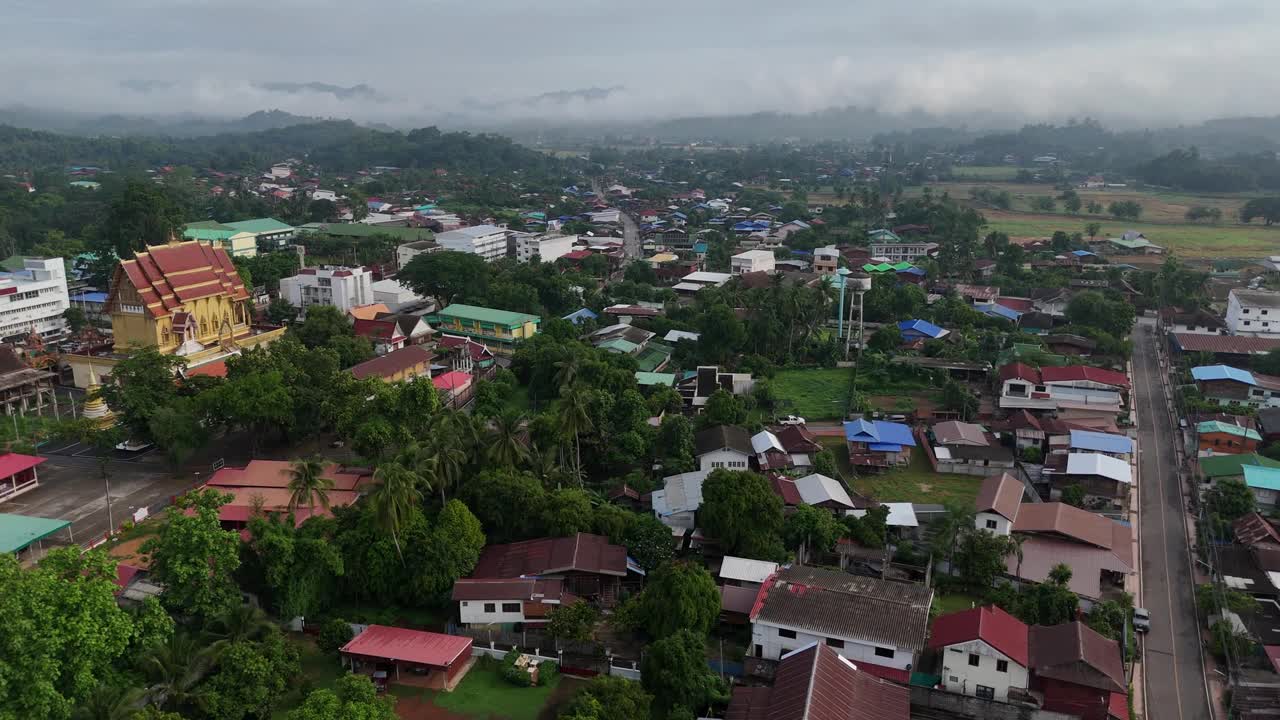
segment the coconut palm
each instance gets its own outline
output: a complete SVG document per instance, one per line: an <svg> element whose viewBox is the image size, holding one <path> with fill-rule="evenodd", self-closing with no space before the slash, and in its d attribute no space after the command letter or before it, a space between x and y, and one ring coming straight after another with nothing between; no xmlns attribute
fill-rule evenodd
<svg viewBox="0 0 1280 720"><path fill-rule="evenodd" d="M369 496L369 503L376 515L380 524L392 534L394 544L403 565L403 555L398 540L398 533L414 506L421 502L422 496L419 486L421 479L418 475L398 462L389 462L384 464L376 470L374 476L375 484Z"/></svg>
<svg viewBox="0 0 1280 720"><path fill-rule="evenodd" d="M72 714L72 720L130 720L138 711L144 693L143 689L105 684L98 684Z"/></svg>
<svg viewBox="0 0 1280 720"><path fill-rule="evenodd" d="M1010 549L1012 553L1016 558L1016 578L1021 578L1021 569L1024 557L1024 553L1023 546L1026 539L1025 535L1010 535Z"/></svg>
<svg viewBox="0 0 1280 720"><path fill-rule="evenodd" d="M198 693L196 689L213 666L217 650L200 642L190 633L177 632L166 641L149 647L141 660L141 667L153 683L152 691L161 706L169 709L185 707L196 700Z"/></svg>
<svg viewBox="0 0 1280 720"><path fill-rule="evenodd" d="M582 481L582 468L580 448L580 433L591 430L592 422L589 410L589 401L586 391L571 388L562 392L558 415L560 425L565 436L573 439L575 455L574 472L578 477L580 485Z"/></svg>
<svg viewBox="0 0 1280 720"><path fill-rule="evenodd" d="M528 449L522 437L526 418L524 414L511 409L507 409L493 419L491 429L488 435L488 456L492 463L508 467L513 467L528 458Z"/></svg>
<svg viewBox="0 0 1280 720"><path fill-rule="evenodd" d="M574 354L563 360L555 362L554 365L557 369L554 378L558 386L563 387L569 387L573 384L581 367L581 362L578 354Z"/></svg>
<svg viewBox="0 0 1280 720"><path fill-rule="evenodd" d="M263 611L259 608L248 605L237 605L226 610L214 618L209 624L208 633L220 643L231 643L246 640L258 640L270 632L275 626Z"/></svg>
<svg viewBox="0 0 1280 720"><path fill-rule="evenodd" d="M289 476L288 488L291 493L288 507L291 512L300 507L329 509L330 503L328 493L333 489L334 481L330 478L324 476L326 464L322 458L316 456L311 458L294 460L288 472Z"/></svg>

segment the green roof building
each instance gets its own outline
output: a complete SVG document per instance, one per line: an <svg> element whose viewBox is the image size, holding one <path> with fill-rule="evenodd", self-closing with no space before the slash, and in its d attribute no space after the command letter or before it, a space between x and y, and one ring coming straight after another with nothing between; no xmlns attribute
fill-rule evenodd
<svg viewBox="0 0 1280 720"><path fill-rule="evenodd" d="M635 376L638 385L643 386L654 386L661 385L670 387L674 386L676 377L674 373L648 372L636 371Z"/></svg>
<svg viewBox="0 0 1280 720"><path fill-rule="evenodd" d="M1224 479L1243 479L1244 471L1243 466L1254 466L1276 468L1280 468L1280 462L1256 453L1247 453L1243 454L1223 454L1198 458L1199 469L1201 476L1209 483Z"/></svg>
<svg viewBox="0 0 1280 720"><path fill-rule="evenodd" d="M214 221L200 221L186 225L182 237L187 240L196 240L205 242L224 248L231 257L252 257L257 255L258 245L254 235Z"/></svg>
<svg viewBox="0 0 1280 720"><path fill-rule="evenodd" d="M451 304L431 317L430 321L433 328L445 333L470 337L485 341L492 341L505 345L510 345L533 336L538 332L541 318L535 315L460 304Z"/></svg>
<svg viewBox="0 0 1280 720"><path fill-rule="evenodd" d="M9 553L18 553L71 525L71 521L12 514L0 514L0 552Z"/></svg>

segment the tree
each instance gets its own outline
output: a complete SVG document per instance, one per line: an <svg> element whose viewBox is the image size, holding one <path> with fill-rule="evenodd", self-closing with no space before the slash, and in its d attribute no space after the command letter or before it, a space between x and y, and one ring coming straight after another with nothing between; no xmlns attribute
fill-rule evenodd
<svg viewBox="0 0 1280 720"><path fill-rule="evenodd" d="M1265 225L1270 226L1280 220L1280 197L1262 197L1252 199L1245 203L1239 212L1240 222L1249 223L1254 219L1260 217L1264 220Z"/></svg>
<svg viewBox="0 0 1280 720"><path fill-rule="evenodd" d="M664 473L675 474L693 470L695 463L695 439L692 424L687 417L681 414L669 414L663 417L654 446L659 455L658 459L662 467Z"/></svg>
<svg viewBox="0 0 1280 720"><path fill-rule="evenodd" d="M961 579L974 591L984 592L991 588L997 578L1005 572L1006 567L1005 560L1014 550L1008 538L981 530L971 526L962 533L954 561L954 565Z"/></svg>
<svg viewBox="0 0 1280 720"><path fill-rule="evenodd" d="M333 688L312 691L300 707L289 712L286 720L397 720L395 709L396 699L394 695L379 696L370 678L365 675L347 674L337 680Z"/></svg>
<svg viewBox="0 0 1280 720"><path fill-rule="evenodd" d="M1036 196L1031 199L1030 204L1032 210L1037 212L1048 213L1056 211L1056 202L1052 196Z"/></svg>
<svg viewBox="0 0 1280 720"><path fill-rule="evenodd" d="M209 442L210 434L206 426L207 414L203 412L199 406L199 398L179 397L152 413L149 423L149 435L164 452L174 469L180 467L196 452Z"/></svg>
<svg viewBox="0 0 1280 720"><path fill-rule="evenodd" d="M1113 216L1121 219L1136 220L1141 216L1143 209L1141 205L1135 201L1130 200L1113 202L1108 205L1108 212Z"/></svg>
<svg viewBox="0 0 1280 720"><path fill-rule="evenodd" d="M602 675L594 678L575 695L561 715L559 720L650 720L650 706L654 697L646 692L641 684L621 677Z"/></svg>
<svg viewBox="0 0 1280 720"><path fill-rule="evenodd" d="M718 388L709 397L704 410L704 421L707 426L732 425L738 425L746 421L747 412L741 400L723 388Z"/></svg>
<svg viewBox="0 0 1280 720"><path fill-rule="evenodd" d="M673 557L674 547L671 537L671 529L651 514L636 515L623 533L621 544L627 548L628 554L647 572L651 572Z"/></svg>
<svg viewBox="0 0 1280 720"><path fill-rule="evenodd" d="M727 692L723 684L707 665L704 646L706 637L689 630L681 630L650 645L641 662L641 683L644 689L654 697L653 706L655 717L669 717L673 711L681 709L697 714L708 709L710 705L727 700Z"/></svg>
<svg viewBox="0 0 1280 720"><path fill-rule="evenodd" d="M797 561L803 564L809 561L812 555L816 554L819 560L827 553L831 551L844 529L828 510L805 504L799 506L794 513L786 518L783 534L788 547L797 550Z"/></svg>
<svg viewBox="0 0 1280 720"><path fill-rule="evenodd" d="M478 517L487 534L496 542L504 542L532 537L540 531L543 507L546 502L546 492L537 478L529 473L506 468L485 470L470 480L462 490L461 497L466 504Z"/></svg>
<svg viewBox="0 0 1280 720"><path fill-rule="evenodd" d="M1073 484L1063 488L1060 499L1065 504L1080 508L1084 507L1086 496L1085 488L1079 484Z"/></svg>
<svg viewBox="0 0 1280 720"><path fill-rule="evenodd" d="M294 645L286 643L278 631L269 635L261 642L240 641L229 645L220 653L217 671L209 677L203 689L201 704L210 716L230 720L268 717L301 669L299 652Z"/></svg>
<svg viewBox="0 0 1280 720"><path fill-rule="evenodd" d="M862 547L877 549L885 547L887 538L887 519L890 509L884 504L868 509L862 517L847 515L841 520L844 530L841 536L849 538Z"/></svg>
<svg viewBox="0 0 1280 720"><path fill-rule="evenodd" d="M1261 607L1257 599L1241 591L1224 587L1220 588L1211 583L1204 583L1196 586L1195 591L1195 598L1197 607L1200 613L1205 616L1220 614L1221 608L1225 606L1226 610L1239 615L1250 615L1258 612Z"/></svg>
<svg viewBox="0 0 1280 720"><path fill-rule="evenodd" d="M1074 620L1079 599L1068 587L1072 572L1071 567L1060 563L1051 569L1048 579L1044 582L1036 584L1025 590L1019 595L1015 615L1028 624L1055 625Z"/></svg>
<svg viewBox="0 0 1280 720"><path fill-rule="evenodd" d="M652 574L640 600L640 615L646 631L652 638L665 638L679 631L690 631L701 637L705 637L717 621L720 610L720 595L714 580L700 564L672 560L662 565Z"/></svg>
<svg viewBox="0 0 1280 720"><path fill-rule="evenodd" d="M959 414L962 420L969 420L976 414L979 408L979 402L976 396L964 385L948 378L943 387L943 404L946 408Z"/></svg>
<svg viewBox="0 0 1280 720"><path fill-rule="evenodd" d="M491 420L491 429L488 440L488 452L490 461L499 466L512 467L528 459L529 451L523 439L526 416L514 408L506 408Z"/></svg>
<svg viewBox="0 0 1280 720"><path fill-rule="evenodd" d="M932 539L933 550L936 555L945 556L948 562L949 572L954 575L955 571L955 557L961 541L969 530L974 529L974 516L975 512L971 504L948 501L944 501L946 512L936 525L936 531Z"/></svg>
<svg viewBox="0 0 1280 720"><path fill-rule="evenodd" d="M269 322L276 325L280 325L294 321L297 318L299 310L284 298L273 298L269 304L267 310L267 318Z"/></svg>
<svg viewBox="0 0 1280 720"><path fill-rule="evenodd" d="M102 551L91 551L82 555L79 547L52 549L37 566L24 570L12 554L0 554L0 611L6 619L0 629L0 717L68 719L75 704L88 700L97 688L114 678L114 666L125 661L124 655L135 631L128 614L115 602L115 563Z"/></svg>
<svg viewBox="0 0 1280 720"><path fill-rule="evenodd" d="M369 503L383 528L391 533L396 550L403 564L404 559L399 540L399 532L411 510L421 501L422 494L418 487L419 476L398 463L392 462L383 465L376 470L374 476L376 483L368 499Z"/></svg>
<svg viewBox="0 0 1280 720"><path fill-rule="evenodd" d="M486 289L490 273L488 265L482 257L471 253L444 251L418 255L398 271L397 278L419 295L432 298L441 309L453 303L459 295L476 296L483 295Z"/></svg>
<svg viewBox="0 0 1280 720"><path fill-rule="evenodd" d="M715 469L703 483L703 503L699 511L699 521L707 536L717 539L727 553L748 558L781 561L785 555L780 536L783 524L782 503L764 478L756 473Z"/></svg>
<svg viewBox="0 0 1280 720"><path fill-rule="evenodd" d="M349 622L340 618L331 618L322 624L317 640L317 646L324 652L334 655L353 638L353 631Z"/></svg>
<svg viewBox="0 0 1280 720"><path fill-rule="evenodd" d="M183 223L183 211L172 199L163 187L151 182L131 179L127 181L123 193L110 205L100 231L101 245L95 249L101 260L103 251L113 252L116 257L123 259L132 258L134 252L143 250L150 245L162 245L179 234Z"/></svg>
<svg viewBox="0 0 1280 720"><path fill-rule="evenodd" d="M1102 293L1095 291L1086 291L1075 294L1069 301L1065 311L1066 318L1073 324L1097 328L1117 338L1126 337L1130 332L1135 321L1135 313L1132 305L1122 299L1111 299Z"/></svg>
<svg viewBox="0 0 1280 720"><path fill-rule="evenodd" d="M1098 222L1088 222L1085 227L1085 232L1089 237L1091 241L1095 239L1102 230L1102 225ZM1093 213L1092 206L1096 203L1090 203L1090 208L1089 212Z"/></svg>
<svg viewBox="0 0 1280 720"><path fill-rule="evenodd" d="M581 453L581 434L591 430L593 426L589 405L588 391L582 387L568 387L562 391L558 409L558 416L564 437L573 439L574 453L574 474L581 485L583 479Z"/></svg>
<svg viewBox="0 0 1280 720"><path fill-rule="evenodd" d="M569 537L581 532L589 532L593 525L593 511L590 499L583 490L576 488L562 488L548 493L543 507L541 524L546 535L556 537Z"/></svg>
<svg viewBox="0 0 1280 720"><path fill-rule="evenodd" d="M1079 212L1083 203L1078 193L1074 190L1067 190L1062 194L1061 198L1063 202L1064 209L1068 212L1074 214Z"/></svg>
<svg viewBox="0 0 1280 720"><path fill-rule="evenodd" d="M560 640L566 640L572 642L585 642L591 639L595 625L599 620L599 612L590 604L583 600L579 600L571 604L556 606L549 612L547 630L550 635Z"/></svg>
<svg viewBox="0 0 1280 720"><path fill-rule="evenodd" d="M114 684L102 684L95 687L71 715L72 720L133 720L144 695L143 689Z"/></svg>
<svg viewBox="0 0 1280 720"><path fill-rule="evenodd" d="M1255 509L1256 504L1251 490L1241 479L1227 479L1218 481L1205 497L1211 512L1221 517L1228 522L1232 522Z"/></svg>
<svg viewBox="0 0 1280 720"><path fill-rule="evenodd" d="M1089 214L1096 215L1102 214L1104 209L1103 205L1097 201L1090 201L1087 205L1086 209Z"/></svg>
<svg viewBox="0 0 1280 720"><path fill-rule="evenodd" d="M213 667L215 656L214 648L199 641L191 633L181 632L171 636L164 642L150 645L139 660L140 667L150 682L153 701L165 709L184 709L193 704L199 694L198 687Z"/></svg>
<svg viewBox="0 0 1280 720"><path fill-rule="evenodd" d="M110 379L100 387L101 396L135 439L152 439L149 422L156 411L170 403L176 395L175 374L186 362L183 358L160 353L155 346L130 348L129 356L118 362L111 372Z"/></svg>
<svg viewBox="0 0 1280 720"><path fill-rule="evenodd" d="M223 530L219 520L219 508L231 500L233 496L208 489L181 496L167 514L165 523L160 524L157 535L143 543L141 551L151 557L150 572L158 584L165 588L160 600L171 611L208 620L240 602L239 590L232 578L240 563L238 534L234 531Z"/></svg>
<svg viewBox="0 0 1280 720"><path fill-rule="evenodd" d="M730 306L720 302L700 315L698 328L700 332L698 348L703 358L712 363L725 363L738 354L747 339L745 326Z"/></svg>
<svg viewBox="0 0 1280 720"><path fill-rule="evenodd" d="M224 611L209 622L206 631L209 636L217 639L217 643L224 643L261 640L265 635L277 630L276 626L260 608L248 605L237 605Z"/></svg>
<svg viewBox="0 0 1280 720"><path fill-rule="evenodd" d="M898 349L902 344L903 340L901 332L896 323L889 323L878 328L867 341L868 349L889 353Z"/></svg>
<svg viewBox="0 0 1280 720"><path fill-rule="evenodd" d="M311 458L294 460L288 472L289 479L288 486L290 496L288 505L290 512L294 512L300 507L329 509L329 493L334 487L333 479L325 476L326 462L320 455Z"/></svg>
<svg viewBox="0 0 1280 720"><path fill-rule="evenodd" d="M77 333L89 324L83 308L73 306L64 311L63 316L67 323L72 333Z"/></svg>

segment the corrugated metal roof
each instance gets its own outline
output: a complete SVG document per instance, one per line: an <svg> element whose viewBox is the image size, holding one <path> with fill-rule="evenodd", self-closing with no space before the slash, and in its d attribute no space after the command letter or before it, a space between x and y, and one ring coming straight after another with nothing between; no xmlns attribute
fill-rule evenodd
<svg viewBox="0 0 1280 720"><path fill-rule="evenodd" d="M440 668L447 667L462 654L471 652L472 638L447 635L379 625L371 625L341 648L343 654L357 655L425 665Z"/></svg>
<svg viewBox="0 0 1280 720"><path fill-rule="evenodd" d="M1090 450L1099 452L1114 453L1131 453L1133 449L1133 440L1127 436L1073 429L1070 433L1070 447L1074 449Z"/></svg>
<svg viewBox="0 0 1280 720"><path fill-rule="evenodd" d="M513 327L519 326L527 322L540 323L540 317L536 315L508 311L455 303L448 306L436 314L441 317L453 318Z"/></svg>
<svg viewBox="0 0 1280 720"><path fill-rule="evenodd" d="M1070 475L1096 475L1127 484L1132 483L1132 473L1129 463L1121 459L1096 453L1069 453L1066 472Z"/></svg>
<svg viewBox="0 0 1280 720"><path fill-rule="evenodd" d="M19 551L71 525L70 521L58 519L0 513L0 552L11 553Z"/></svg>
<svg viewBox="0 0 1280 720"><path fill-rule="evenodd" d="M1016 521L1018 516L1025 490L1024 484L1009 473L1003 473L998 476L991 476L984 479L975 501L975 508L977 512L984 512L993 511L1012 522Z"/></svg>
<svg viewBox="0 0 1280 720"><path fill-rule="evenodd" d="M1204 434L1221 433L1257 441L1261 441L1261 435L1254 430L1230 423L1214 420L1202 422L1197 424L1196 429L1198 434Z"/></svg>
<svg viewBox="0 0 1280 720"><path fill-rule="evenodd" d="M1253 488L1275 491L1280 491L1280 468L1246 465L1242 468L1246 485Z"/></svg>
<svg viewBox="0 0 1280 720"><path fill-rule="evenodd" d="M818 505L825 502L834 502L851 508L855 507L846 490L837 480L821 474L815 473L796 480L796 486L804 503L811 505Z"/></svg>
<svg viewBox="0 0 1280 720"><path fill-rule="evenodd" d="M1192 368L1192 378L1197 381L1210 381L1229 380L1244 383L1250 385L1257 385L1251 373L1247 370L1240 369L1225 365L1215 365L1213 366L1200 366Z"/></svg>
<svg viewBox="0 0 1280 720"><path fill-rule="evenodd" d="M980 639L1025 668L1029 665L1028 633L1029 629L1027 625L997 606L983 606L938 617L934 622L929 644L933 648L943 648Z"/></svg>
<svg viewBox="0 0 1280 720"><path fill-rule="evenodd" d="M767 561L730 556L724 556L719 574L720 579L728 579L754 583L764 583L779 567L777 563Z"/></svg>

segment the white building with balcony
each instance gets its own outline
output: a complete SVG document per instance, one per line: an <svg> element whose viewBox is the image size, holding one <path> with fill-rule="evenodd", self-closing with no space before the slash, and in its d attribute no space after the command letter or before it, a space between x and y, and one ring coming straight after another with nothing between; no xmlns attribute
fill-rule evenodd
<svg viewBox="0 0 1280 720"><path fill-rule="evenodd" d="M490 263L506 256L508 244L508 232L501 228L488 224L461 228L437 234L434 240L442 249L477 254Z"/></svg>
<svg viewBox="0 0 1280 720"><path fill-rule="evenodd" d="M1229 292L1226 322L1229 332L1234 335L1265 337L1280 337L1280 293L1258 290L1233 289Z"/></svg>
<svg viewBox="0 0 1280 720"><path fill-rule="evenodd" d="M0 273L0 340L7 342L23 340L34 332L45 341L59 340L67 335L68 328L63 314L70 306L65 267L63 258L24 258L22 270L9 273Z"/></svg>
<svg viewBox="0 0 1280 720"><path fill-rule="evenodd" d="M302 269L297 275L280 280L280 295L295 307L306 308L315 305L332 305L345 314L353 307L375 303L372 274L369 269L362 267L322 266Z"/></svg>
<svg viewBox="0 0 1280 720"><path fill-rule="evenodd" d="M528 263L535 256L539 257L540 261L544 263L551 263L573 250L574 246L578 239L578 235L564 235L553 233L538 234L528 233L521 233L516 235L516 256L519 262Z"/></svg>

